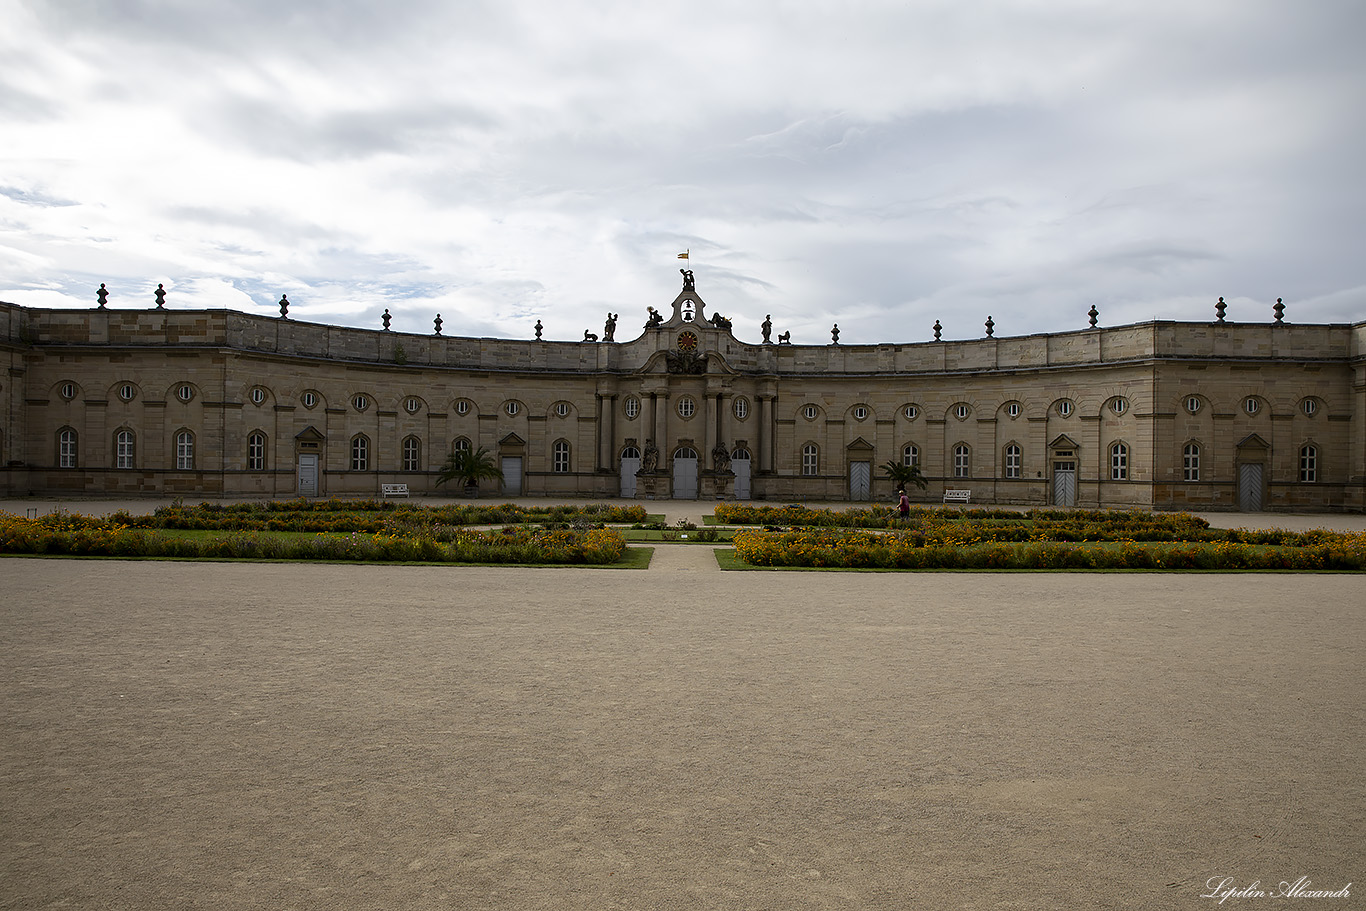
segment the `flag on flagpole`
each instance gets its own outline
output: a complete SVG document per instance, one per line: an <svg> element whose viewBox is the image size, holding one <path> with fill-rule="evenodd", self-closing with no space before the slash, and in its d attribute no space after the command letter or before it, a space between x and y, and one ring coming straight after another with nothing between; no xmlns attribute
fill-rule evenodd
<svg viewBox="0 0 1366 911"><path fill-rule="evenodd" d="M689 252L684 252L677 255L677 258L685 260L689 259Z"/></svg>

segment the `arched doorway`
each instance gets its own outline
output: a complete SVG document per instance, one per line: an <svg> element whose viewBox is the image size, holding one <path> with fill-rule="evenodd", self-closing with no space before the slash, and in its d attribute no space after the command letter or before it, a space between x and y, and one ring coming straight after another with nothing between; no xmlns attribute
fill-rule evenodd
<svg viewBox="0 0 1366 911"><path fill-rule="evenodd" d="M635 498L637 494L637 473L641 467L641 452L632 442L622 450L620 458L620 496L624 498Z"/></svg>
<svg viewBox="0 0 1366 911"><path fill-rule="evenodd" d="M675 451L673 461L673 499L696 499L698 495L698 456L696 451L688 446L681 446Z"/></svg>

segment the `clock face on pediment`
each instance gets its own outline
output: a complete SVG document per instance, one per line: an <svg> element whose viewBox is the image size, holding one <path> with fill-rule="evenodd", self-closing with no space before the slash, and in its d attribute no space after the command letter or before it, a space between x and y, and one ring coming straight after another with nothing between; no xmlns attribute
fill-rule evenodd
<svg viewBox="0 0 1366 911"><path fill-rule="evenodd" d="M694 332L688 331L681 332L677 339L677 347L680 351L689 352L695 352L698 346L698 337Z"/></svg>

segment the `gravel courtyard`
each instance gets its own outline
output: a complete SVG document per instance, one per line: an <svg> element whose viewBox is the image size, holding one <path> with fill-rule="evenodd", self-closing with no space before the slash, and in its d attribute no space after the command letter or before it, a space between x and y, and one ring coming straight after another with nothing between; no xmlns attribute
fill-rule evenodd
<svg viewBox="0 0 1366 911"><path fill-rule="evenodd" d="M1366 837L1366 578L1332 575L719 573L707 547L660 547L650 571L158 563L5 559L0 614L0 908L424 909L1201 908L1211 879L1272 889L1307 875L1316 890L1360 881ZM1347 898L1310 906L1356 907L1366 883Z"/></svg>

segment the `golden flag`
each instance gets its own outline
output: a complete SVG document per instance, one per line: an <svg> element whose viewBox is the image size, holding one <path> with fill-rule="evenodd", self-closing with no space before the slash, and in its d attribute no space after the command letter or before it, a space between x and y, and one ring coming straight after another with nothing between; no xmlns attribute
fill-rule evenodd
<svg viewBox="0 0 1366 911"><path fill-rule="evenodd" d="M685 260L689 259L689 252L685 252L677 255L677 258Z"/></svg>

